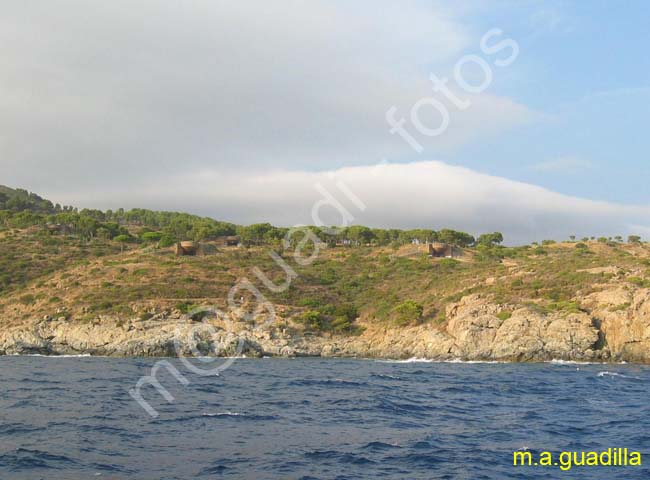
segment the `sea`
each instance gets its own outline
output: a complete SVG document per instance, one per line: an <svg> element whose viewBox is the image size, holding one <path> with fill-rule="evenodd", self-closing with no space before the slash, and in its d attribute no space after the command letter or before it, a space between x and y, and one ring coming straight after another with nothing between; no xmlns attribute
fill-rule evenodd
<svg viewBox="0 0 650 480"><path fill-rule="evenodd" d="M524 364L332 359L231 359L182 361L178 359L20 356L0 357L0 479L322 479L547 479L570 478L609 479L650 477L650 370L649 366L589 364L557 362ZM576 466L563 470L558 466L513 465L513 452L530 452L533 458L548 451L557 459L561 452L603 452L610 448L626 448L641 453L641 466Z"/></svg>

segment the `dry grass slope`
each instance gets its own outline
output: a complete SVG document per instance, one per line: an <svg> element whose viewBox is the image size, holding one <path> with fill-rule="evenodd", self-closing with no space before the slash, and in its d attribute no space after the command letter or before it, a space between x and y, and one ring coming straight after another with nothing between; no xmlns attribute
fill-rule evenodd
<svg viewBox="0 0 650 480"><path fill-rule="evenodd" d="M445 306L469 294L484 294L501 307L501 316L506 317L519 306L528 305L542 312L576 312L584 309L580 299L595 291L619 284L630 290L650 286L650 247L639 244L609 244L590 242L585 249L570 243L512 248L468 249L461 259L432 259L410 246L399 249L388 247L341 247L322 250L317 260L309 266L300 266L293 259L291 250L281 253L299 275L284 293L272 293L259 284L261 291L302 329L354 335L356 323L417 324L445 325ZM15 230L0 232L0 315L6 327L32 318L65 317L67 322L101 322L103 317L140 318L175 310L186 311L198 305L217 305L225 307L228 291L243 276L254 279L250 269L255 265L280 284L286 276L268 254L269 250L261 247L219 248L213 255L194 257L175 257L170 250L132 246L122 253L119 243L105 240L82 241L66 236L47 236Z"/></svg>

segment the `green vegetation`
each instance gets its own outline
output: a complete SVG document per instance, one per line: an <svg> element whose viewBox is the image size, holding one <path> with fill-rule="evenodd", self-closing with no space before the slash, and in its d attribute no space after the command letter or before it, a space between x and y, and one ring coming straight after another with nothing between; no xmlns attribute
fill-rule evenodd
<svg viewBox="0 0 650 480"><path fill-rule="evenodd" d="M498 318L503 321L507 320L512 317L512 312L506 311L502 311L497 314L497 318Z"/></svg>
<svg viewBox="0 0 650 480"><path fill-rule="evenodd" d="M619 305L613 306L609 309L611 312L624 311L628 310L630 308L631 304L630 302L626 302L624 303Z"/></svg>
<svg viewBox="0 0 650 480"><path fill-rule="evenodd" d="M499 232L495 232L493 233L480 235L477 240L477 245L481 245L491 247L502 243L504 239L503 235Z"/></svg>
<svg viewBox="0 0 650 480"><path fill-rule="evenodd" d="M173 245L176 241L189 240L201 241L236 235L248 246L277 245L286 237L289 230L266 223L241 226L184 213L154 211L143 209L104 211L93 209L81 209L55 204L27 191L0 186L0 228L8 229L17 228L40 227L53 234L64 231L84 240L101 239L114 239L119 242L157 243L162 247ZM311 227L312 232L324 242L333 245L344 243L351 246L371 245L375 246L404 245L414 241L425 242L440 241L463 247L469 247L476 243L474 236L446 228L439 231L425 229L400 230L396 229L373 229L363 226L351 226L339 229L333 234L317 227ZM499 232L478 237L489 243L501 243L503 237ZM300 240L300 235L290 237L294 245Z"/></svg>
<svg viewBox="0 0 650 480"><path fill-rule="evenodd" d="M0 313L21 316L64 316L71 321L95 321L105 314L149 320L158 312L177 310L187 315L202 305L219 305L226 309L229 289L242 277L256 281L251 269L256 266L276 285L286 282L286 274L268 253L274 250L297 274L286 291L274 292L257 283L262 293L292 319L291 327L315 334L356 334L366 322L405 326L422 324L437 328L446 321L446 307L470 294L482 294L502 306L498 317L505 321L518 306L527 306L541 312L566 315L583 311L579 299L615 281L626 285L626 289L650 288L650 248L634 235L627 244L605 238L600 242L584 239L578 243L543 241L542 245L504 247L502 234L495 232L474 236L450 229L376 229L360 226L344 228L331 235L313 226L309 230L324 243L314 262L300 265L293 255L304 234L297 233L286 246L283 242L288 230L265 223L241 226L186 214L143 210L104 212L60 207L29 192L0 188L0 293L2 297ZM215 253L199 257L175 257L169 247L182 238L205 241L236 234L244 247L215 249ZM426 242L446 241L464 249L461 258L428 259ZM315 249L310 240L303 245L302 256L306 259ZM615 265L614 273L589 273Z"/></svg>
<svg viewBox="0 0 650 480"><path fill-rule="evenodd" d="M645 288L649 288L650 286L650 280L642 278L636 276L632 276L627 279L629 283L633 284L639 287Z"/></svg>
<svg viewBox="0 0 650 480"><path fill-rule="evenodd" d="M351 333L354 329L353 323L356 319L358 315L356 308L351 304L338 306L328 305L322 306L319 310L311 309L303 312L297 316L297 321L309 330L319 332L334 332L338 333L347 332ZM314 302L311 304L318 304L318 302Z"/></svg>
<svg viewBox="0 0 650 480"><path fill-rule="evenodd" d="M421 319L424 311L424 307L418 303L412 300L406 300L395 307L394 311L396 323L400 326L412 325L418 323Z"/></svg>

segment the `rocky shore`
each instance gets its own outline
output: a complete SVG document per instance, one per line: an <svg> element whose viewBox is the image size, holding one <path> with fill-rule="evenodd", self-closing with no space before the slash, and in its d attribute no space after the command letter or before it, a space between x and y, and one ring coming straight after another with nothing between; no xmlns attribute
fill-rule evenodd
<svg viewBox="0 0 650 480"><path fill-rule="evenodd" d="M355 336L308 334L274 324L257 327L248 322L213 319L196 322L184 315L169 312L146 319L103 318L95 322L68 322L65 318L30 320L7 328L0 333L0 354L83 354L113 356L166 356L187 355L298 356L385 358L395 359L416 357L438 360L470 360L527 362L552 360L650 363L650 290L618 287L591 294L579 300L584 310L576 313L543 314L531 306L507 306L494 304L490 298L472 294L447 307L445 323L439 325L427 324L410 327L387 326L362 317L358 322L365 329ZM290 320L282 319L282 326L290 325Z"/></svg>

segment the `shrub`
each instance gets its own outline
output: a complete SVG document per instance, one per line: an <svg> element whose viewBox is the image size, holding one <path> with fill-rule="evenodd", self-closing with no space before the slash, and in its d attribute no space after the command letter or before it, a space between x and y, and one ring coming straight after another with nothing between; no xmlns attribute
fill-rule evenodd
<svg viewBox="0 0 650 480"><path fill-rule="evenodd" d="M500 312L496 315L497 317L498 318L503 321L507 320L512 317L512 312L507 311L504 311Z"/></svg>
<svg viewBox="0 0 650 480"><path fill-rule="evenodd" d="M190 312L191 310L195 308L195 307L192 303L188 302L183 302L176 304L175 308L181 312L182 314L186 314Z"/></svg>
<svg viewBox="0 0 650 480"><path fill-rule="evenodd" d="M321 272L318 278L319 285L331 285L335 283L338 277L336 273L333 268L329 268L322 272Z"/></svg>
<svg viewBox="0 0 650 480"><path fill-rule="evenodd" d="M335 308L334 313L337 317L342 317L346 319L350 322L353 322L357 318L358 314L357 308L353 305L349 304L342 304Z"/></svg>
<svg viewBox="0 0 650 480"><path fill-rule="evenodd" d="M31 294L27 294L22 296L19 298L20 303L24 305L31 305L35 303L36 299L34 295Z"/></svg>
<svg viewBox="0 0 650 480"><path fill-rule="evenodd" d="M98 304L93 305L90 307L90 311L92 312L107 311L112 309L113 307L113 303L109 301L103 301Z"/></svg>
<svg viewBox="0 0 650 480"><path fill-rule="evenodd" d="M583 311L578 303L574 301L558 301L560 302L555 302L548 305L549 310L568 313L579 313Z"/></svg>
<svg viewBox="0 0 650 480"><path fill-rule="evenodd" d="M322 301L316 298L312 298L306 297L307 298L302 298L296 302L296 305L304 307L309 307L313 309L317 309L319 307L323 305Z"/></svg>
<svg viewBox="0 0 650 480"><path fill-rule="evenodd" d="M537 279L535 280L534 280L530 283L530 287L536 290L538 290L544 287L544 282L541 280Z"/></svg>
<svg viewBox="0 0 650 480"><path fill-rule="evenodd" d="M394 311L396 323L401 326L404 326L416 323L420 321L422 317L424 309L422 305L412 300L407 300L395 307Z"/></svg>
<svg viewBox="0 0 650 480"><path fill-rule="evenodd" d="M196 312L195 312L190 316L191 320L196 322L200 322L207 318L214 317L215 317L215 312L214 312L210 310L200 310Z"/></svg>
<svg viewBox="0 0 650 480"><path fill-rule="evenodd" d="M122 243L127 243L132 241L133 239L134 238L129 235L125 234L121 234L113 238L114 241Z"/></svg>
<svg viewBox="0 0 650 480"><path fill-rule="evenodd" d="M308 328L314 330L322 330L324 322L323 321L323 317L319 311L309 310L302 313L298 316L296 320L303 325Z"/></svg>
<svg viewBox="0 0 650 480"><path fill-rule="evenodd" d="M318 305L320 302L312 300L310 301L302 301L303 306L311 306L311 309L300 314L296 319L297 322L303 324L307 329L318 331L351 332L355 330L353 324L358 315L356 307L350 304L343 304L336 306L332 304Z"/></svg>
<svg viewBox="0 0 650 480"><path fill-rule="evenodd" d="M171 246L175 244L176 243L176 239L172 236L167 234L163 234L159 241L159 246L163 248L166 248Z"/></svg>
<svg viewBox="0 0 650 480"><path fill-rule="evenodd" d="M646 280L639 277L633 276L627 279L628 282L640 287L644 288L650 286L650 282Z"/></svg>
<svg viewBox="0 0 650 480"><path fill-rule="evenodd" d="M150 243L152 243L159 242L163 236L164 235L160 232L154 232L148 231L150 232L145 232L141 234L140 238L144 241Z"/></svg>
<svg viewBox="0 0 650 480"><path fill-rule="evenodd" d="M441 267L449 269L453 269L461 263L459 261L451 258L443 258L436 263Z"/></svg>
<svg viewBox="0 0 650 480"><path fill-rule="evenodd" d="M338 332L350 330L352 326L352 322L345 316L338 316L331 322L331 326L333 330Z"/></svg>
<svg viewBox="0 0 650 480"><path fill-rule="evenodd" d="M121 304L123 305L112 306L107 308L107 310L110 310L115 313L130 316L134 314L133 310L130 306Z"/></svg>
<svg viewBox="0 0 650 480"><path fill-rule="evenodd" d="M628 309L631 305L630 301L622 304L610 307L609 311L610 310L612 312L623 311Z"/></svg>

